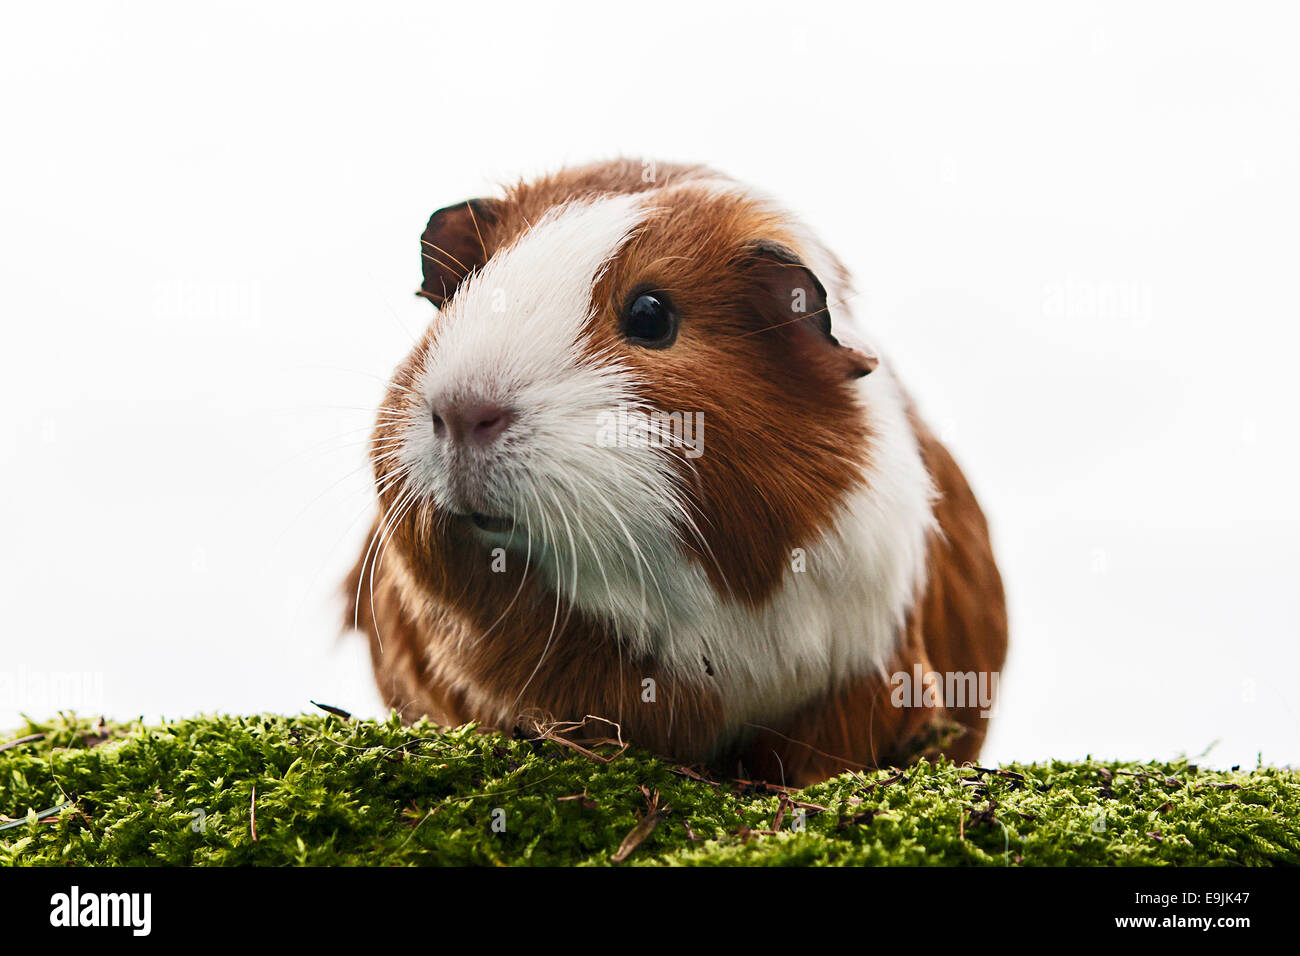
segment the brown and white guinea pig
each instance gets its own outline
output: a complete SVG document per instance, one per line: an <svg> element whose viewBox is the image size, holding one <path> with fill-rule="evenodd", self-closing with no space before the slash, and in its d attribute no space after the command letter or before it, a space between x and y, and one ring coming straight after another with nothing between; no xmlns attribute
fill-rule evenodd
<svg viewBox="0 0 1300 956"><path fill-rule="evenodd" d="M965 728L941 749L955 760L975 759L986 732L989 700L944 698L953 687L991 687L1007 645L1004 597L984 517L955 462L919 419L902 387L856 326L846 270L794 216L755 192L705 167L618 161L571 169L434 212L422 237L423 294L438 308L426 333L393 375L370 446L380 510L369 543L347 582L347 624L368 634L380 693L406 718L502 729L574 726L590 716L617 723L623 739L675 760L800 785L849 769L895 764L934 750L942 726ZM587 736L613 736L609 725L588 723Z"/></svg>

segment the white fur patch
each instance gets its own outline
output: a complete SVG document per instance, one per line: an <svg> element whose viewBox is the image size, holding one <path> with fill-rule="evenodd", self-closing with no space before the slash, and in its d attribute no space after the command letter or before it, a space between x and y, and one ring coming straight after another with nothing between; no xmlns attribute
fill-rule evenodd
<svg viewBox="0 0 1300 956"><path fill-rule="evenodd" d="M636 197L624 196L556 208L469 279L450 302L428 356L420 389L431 405L450 396L498 402L514 408L517 419L501 441L464 462L454 462L434 438L427 409L417 406L407 427L401 461L411 469L412 483L446 511L471 511L457 497L451 476L458 471L478 474L483 497L471 509L515 519L516 533L491 544L505 543L546 576L551 587L582 608L602 617L627 638L661 630L686 613L685 604L701 597L659 587L684 560L677 544L678 475L661 449L600 447L601 414L621 406L644 409L632 372L617 356L585 357L579 339L591 312L591 285L645 212Z"/></svg>
<svg viewBox="0 0 1300 956"><path fill-rule="evenodd" d="M661 448L602 447L597 441L599 415L621 404L644 409L632 371L615 356L586 357L579 337L590 318L592 284L654 201L654 192L560 206L493 258L451 299L428 356L419 390L431 404L452 395L512 406L518 417L501 441L475 458L452 462L432 434L427 408L414 403L399 460L411 470L411 488L448 511L467 508L448 475L473 473L480 488L474 509L515 519L509 548L536 568L559 596L606 623L612 631L610 653L652 654L678 674L692 681L716 681L731 729L773 722L845 677L881 670L895 648L906 614L924 582L927 534L933 525L932 488L906 415L903 395L886 364L858 383L874 434L870 468L861 486L844 501L821 539L804 543L806 571L791 570L770 600L758 610L718 596L701 566L683 556L678 521L690 521L672 459ZM843 331L865 340L852 316L838 264L798 222L787 216L801 254L822 279L831 297L833 323ZM705 677L705 657L714 675Z"/></svg>
<svg viewBox="0 0 1300 956"><path fill-rule="evenodd" d="M883 366L862 381L862 393L873 427L872 463L863 485L853 492L832 517L829 530L818 539L803 544L805 571L788 568L783 584L764 607L754 609L728 601L710 600L690 627L677 627L667 643L667 656L685 674L701 672L700 653L707 653L733 728L773 722L850 676L883 671L897 644L908 611L924 583L927 533L933 525L931 480L923 464L897 385ZM703 578L703 570L691 565L692 577Z"/></svg>

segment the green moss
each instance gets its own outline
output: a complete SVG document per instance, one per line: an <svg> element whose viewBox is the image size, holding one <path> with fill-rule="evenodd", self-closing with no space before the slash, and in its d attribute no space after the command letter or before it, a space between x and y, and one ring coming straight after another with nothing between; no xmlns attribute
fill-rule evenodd
<svg viewBox="0 0 1300 956"><path fill-rule="evenodd" d="M1211 772L1187 763L1054 762L989 770L926 762L899 772L850 773L786 797L768 788L696 780L652 756L603 748L604 763L549 742L518 741L472 731L316 716L214 716L150 726L133 724L98 727L70 717L27 727L0 741L41 733L43 738L0 751L0 814L18 824L0 831L0 864L339 865L606 865L658 795L658 823L622 865L961 864L1300 864L1300 771L1264 766L1245 772ZM61 811L39 820L36 814L65 802ZM779 833L769 832L778 813L784 816Z"/></svg>

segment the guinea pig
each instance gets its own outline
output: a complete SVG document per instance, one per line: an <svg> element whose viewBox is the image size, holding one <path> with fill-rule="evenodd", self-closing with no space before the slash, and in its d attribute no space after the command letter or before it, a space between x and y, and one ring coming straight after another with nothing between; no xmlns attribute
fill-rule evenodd
<svg viewBox="0 0 1300 956"><path fill-rule="evenodd" d="M800 786L846 770L893 765L942 752L957 762L977 758L1008 639L1004 595L984 516L955 461L923 423L890 366L854 319L849 273L800 220L763 195L705 167L621 161L572 168L436 211L422 234L423 295L437 308L427 330L392 375L369 446L380 512L349 580L346 624L368 635L379 691L404 718L510 731L614 736L682 764Z"/></svg>

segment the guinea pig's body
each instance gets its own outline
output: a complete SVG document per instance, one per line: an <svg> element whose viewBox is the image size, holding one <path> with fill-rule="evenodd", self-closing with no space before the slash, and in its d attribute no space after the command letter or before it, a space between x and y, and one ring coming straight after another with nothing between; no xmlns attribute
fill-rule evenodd
<svg viewBox="0 0 1300 956"><path fill-rule="evenodd" d="M425 295L440 309L422 341L394 374L371 444L381 515L348 583L348 623L368 634L380 691L403 716L501 729L574 726L590 716L619 725L623 739L674 759L801 785L846 769L897 763L934 750L944 724L955 721L965 732L937 748L958 760L975 759L985 734L991 694L1006 648L1006 607L983 516L958 467L917 416L901 386L854 326L846 271L797 220L762 197L705 168L614 162L571 170L435 213L422 239Z"/></svg>

